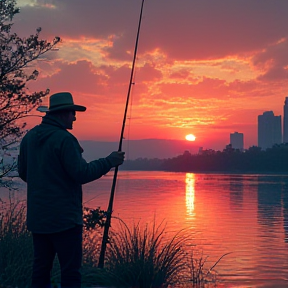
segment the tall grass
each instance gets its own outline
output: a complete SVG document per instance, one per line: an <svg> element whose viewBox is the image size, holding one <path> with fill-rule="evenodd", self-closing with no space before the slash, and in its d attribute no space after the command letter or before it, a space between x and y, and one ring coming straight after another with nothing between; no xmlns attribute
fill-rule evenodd
<svg viewBox="0 0 288 288"><path fill-rule="evenodd" d="M23 202L17 201L10 193L8 202L3 202L0 198L0 287L30 287L33 264L33 241L32 234L27 230L26 223L26 206ZM57 258L56 257L51 275L52 283L59 283L60 277L60 266Z"/></svg>
<svg viewBox="0 0 288 288"><path fill-rule="evenodd" d="M14 203L10 198L8 203L3 203L1 200L0 219L0 281L1 285L9 285L13 287L25 287L29 285L32 271L32 261L33 257L32 238L31 233L27 231L25 217L26 219L26 210L25 205L21 204L21 202Z"/></svg>
<svg viewBox="0 0 288 288"><path fill-rule="evenodd" d="M147 224L143 230L138 223L131 229L122 224L120 230L113 234L107 253L106 269L111 275L111 276L119 286L147 288L150 287L165 287L179 283L184 274L186 253L184 247L185 237L178 232L171 240L166 240L164 236L165 227L162 227L162 225L156 226L154 222L150 230Z"/></svg>
<svg viewBox="0 0 288 288"><path fill-rule="evenodd" d="M110 230L111 234L107 247L105 263L105 269L97 269L97 263L99 255L99 242L96 250L89 250L95 256L91 262L84 269L83 273L87 284L109 287L136 287L143 288L190 287L196 288L213 287L217 287L217 273L214 269L220 260L229 253L225 254L215 263L209 267L207 263L207 258L202 255L197 259L187 246L191 242L185 240L190 240L185 233L181 231L168 239L165 230L163 223L157 226L155 220L150 228L148 224L142 229L139 223L135 224L130 228L120 220L120 227L114 228Z"/></svg>
<svg viewBox="0 0 288 288"><path fill-rule="evenodd" d="M105 263L105 269L97 269L102 234L99 228L83 232L83 256L82 279L82 287L99 285L107 287L137 287L141 288L191 287L206 287L208 283L216 284L213 269L224 255L210 268L206 269L206 258L202 257L196 259L193 254L187 253L186 244L187 237L183 230L168 239L163 223L156 225L155 219L150 228L148 224L141 228L140 223L134 224L131 229L119 220L119 226L110 230L111 234L107 247ZM24 204L19 202L14 202L10 199L9 203L0 203L0 287L30 287L33 261L33 255L32 234L26 230L26 208ZM52 281L55 285L60 282L60 270L58 261L55 259L52 275Z"/></svg>

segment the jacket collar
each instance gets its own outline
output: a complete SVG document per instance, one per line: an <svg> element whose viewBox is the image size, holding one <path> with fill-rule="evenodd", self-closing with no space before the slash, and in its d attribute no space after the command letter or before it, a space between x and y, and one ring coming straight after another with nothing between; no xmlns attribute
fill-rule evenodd
<svg viewBox="0 0 288 288"><path fill-rule="evenodd" d="M46 114L43 118L42 120L42 124L45 124L55 126L60 128L66 130L65 126L60 119L52 115Z"/></svg>

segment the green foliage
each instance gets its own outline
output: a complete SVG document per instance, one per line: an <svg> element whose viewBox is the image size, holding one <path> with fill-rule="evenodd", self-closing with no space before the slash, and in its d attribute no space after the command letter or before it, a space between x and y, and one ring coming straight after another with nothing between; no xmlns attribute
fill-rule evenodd
<svg viewBox="0 0 288 288"><path fill-rule="evenodd" d="M84 228L87 230L92 230L96 228L97 227L104 227L107 215L106 211L100 209L100 207L93 209L85 207L84 207L83 211L84 213L83 220Z"/></svg>

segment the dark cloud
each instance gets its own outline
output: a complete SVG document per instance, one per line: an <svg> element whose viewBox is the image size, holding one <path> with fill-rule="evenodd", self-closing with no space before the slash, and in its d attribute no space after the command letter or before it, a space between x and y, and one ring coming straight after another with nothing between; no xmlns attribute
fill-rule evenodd
<svg viewBox="0 0 288 288"><path fill-rule="evenodd" d="M288 19L287 15L288 7L288 1L278 0L263 0L259 1L243 0L219 0L215 1L205 0L158 0L145 2L139 49L140 54L160 47L170 58L179 60L216 58L243 53L260 50L288 35ZM105 49L111 58L128 58L127 51L133 51L137 28L140 6L140 1L128 0L80 0L55 0L53 1L38 1L38 6L33 7L27 6L23 8L17 19L18 29L24 32L30 31L40 25L49 36L58 35L63 38L78 38L82 36L96 38L106 38L111 35L116 35L114 45ZM56 8L50 8L52 4Z"/></svg>
<svg viewBox="0 0 288 288"><path fill-rule="evenodd" d="M270 46L262 52L256 55L253 59L253 64L257 67L264 69L267 67L265 74L258 77L259 80L266 81L276 81L288 79L288 37L278 43Z"/></svg>
<svg viewBox="0 0 288 288"><path fill-rule="evenodd" d="M49 0L41 1L37 0L35 6L25 6L21 8L21 13L15 17L17 29L23 33L40 26L45 31L52 35L58 35L64 38L78 38L82 36L101 38L105 38L110 35L121 35L134 30L130 26L137 22L138 15L135 13L138 7L138 2L131 0L125 0L121 1L113 0L80 0Z"/></svg>
<svg viewBox="0 0 288 288"><path fill-rule="evenodd" d="M227 0L213 1L206 0L202 1L195 1L187 0L177 1L177 6L173 0L159 1L147 2L146 17L143 23L143 37L147 41L143 41L142 45L148 50L154 47L161 47L166 52L168 56L177 59L199 59L216 58L254 51L261 50L267 45L279 40L287 34L288 19L285 12L288 8L288 2L280 0L272 1L252 1L248 0L234 1Z"/></svg>
<svg viewBox="0 0 288 288"><path fill-rule="evenodd" d="M104 65L99 68L99 69L103 71L107 76L108 77L107 81L109 85L109 86L118 85L123 85L124 83L128 83L128 82L130 78L131 69L128 65L124 65L119 67L116 67L111 65L105 66Z"/></svg>
<svg viewBox="0 0 288 288"><path fill-rule="evenodd" d="M136 74L138 79L141 79L142 82L156 81L162 78L162 72L158 70L152 65L148 63L146 63L143 67L139 68L136 70Z"/></svg>

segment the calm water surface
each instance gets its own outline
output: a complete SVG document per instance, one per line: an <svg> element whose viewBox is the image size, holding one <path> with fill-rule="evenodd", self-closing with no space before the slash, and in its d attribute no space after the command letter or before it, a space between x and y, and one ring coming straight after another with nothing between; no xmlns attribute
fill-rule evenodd
<svg viewBox="0 0 288 288"><path fill-rule="evenodd" d="M221 287L273 287L277 288L288 287L288 175L250 175L206 174L121 171L118 175L117 186L114 203L114 214L129 224L139 221L143 224L153 222L155 217L157 222L164 220L167 226L165 231L174 234L184 227L193 239L191 243L196 251L203 251L203 256L209 256L206 263L211 266L225 253L231 253L221 259L215 268L222 283ZM99 206L103 209L107 209L113 174L111 171L107 176L95 182L84 185L84 206L95 208Z"/></svg>
<svg viewBox="0 0 288 288"><path fill-rule="evenodd" d="M222 258L215 268L217 272L221 287L239 287L244 288L253 287L273 287L277 288L288 287L288 175L251 175L207 174L119 171L115 195L113 215L121 218L131 227L134 222L142 224L153 223L155 217L158 224L164 219L167 234L172 235L184 228L191 238L191 245L198 255L208 256L207 261L207 267L211 267L224 253L232 253ZM96 181L83 186L84 207L107 209L113 176L113 170L107 175ZM26 196L23 189L19 194L20 199ZM118 221L112 218L112 226ZM0 195L3 199L4 190L2 190Z"/></svg>

